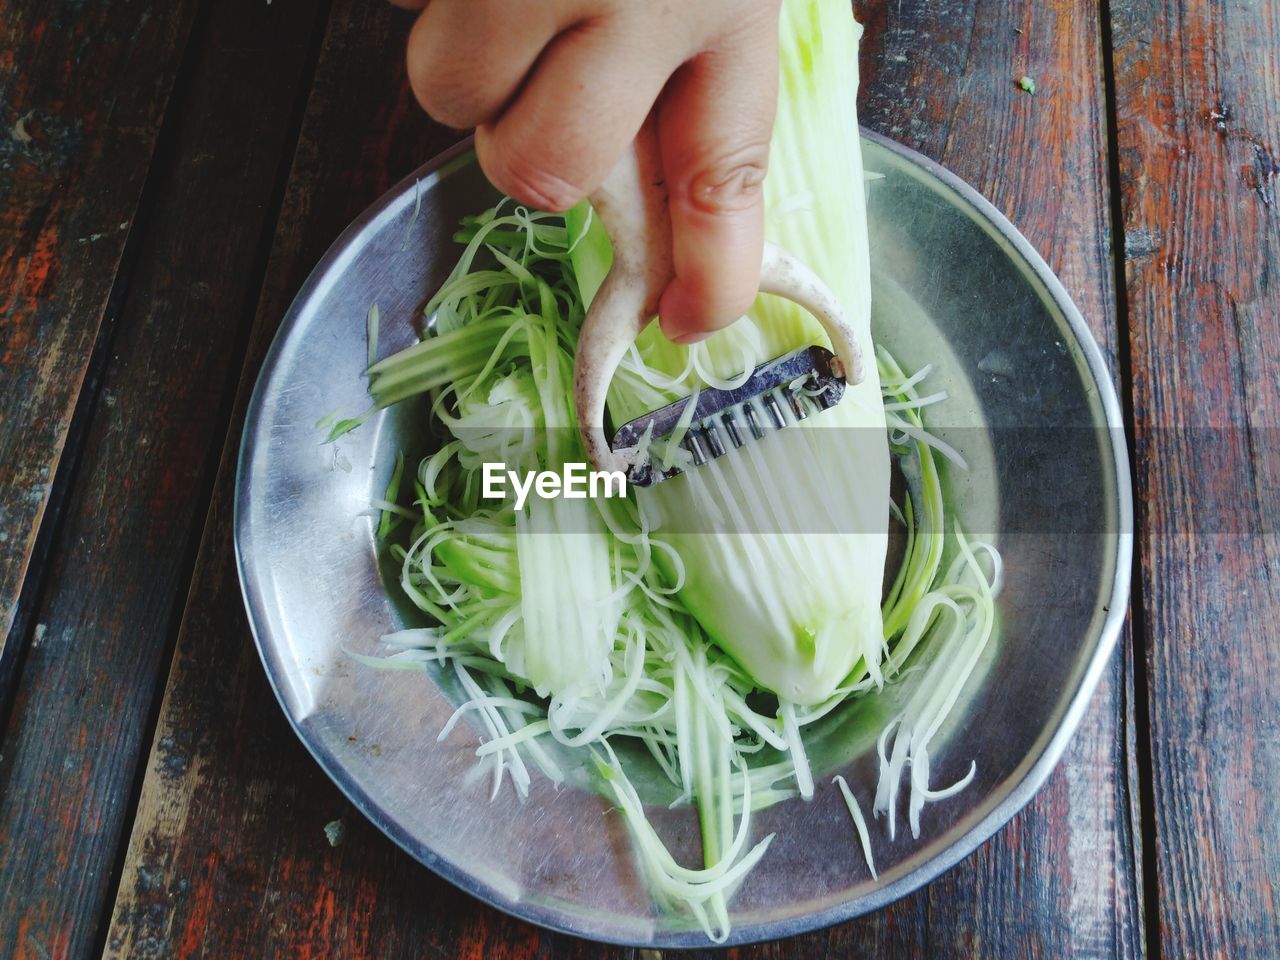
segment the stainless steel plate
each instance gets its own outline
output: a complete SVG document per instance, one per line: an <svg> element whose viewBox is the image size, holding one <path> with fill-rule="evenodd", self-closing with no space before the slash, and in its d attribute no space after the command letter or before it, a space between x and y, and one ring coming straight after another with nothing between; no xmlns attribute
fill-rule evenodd
<svg viewBox="0 0 1280 960"><path fill-rule="evenodd" d="M880 882L867 875L838 791L821 787L813 802L788 802L759 815L753 832L780 834L732 902L735 944L796 934L878 908L923 884L971 852L1023 806L1047 775L1076 727L1119 633L1127 600L1131 542L1130 490L1119 408L1102 356L1061 285L1021 235L972 189L924 158L880 137L864 136L866 167L885 176L868 187L878 336L908 369L933 362L932 387L952 394L931 416L970 459L970 472L950 472L947 496L969 530L998 540L1008 575L999 603L1001 633L933 760L933 782L948 783L977 762L976 781L957 797L925 808L921 840L872 829ZM367 505L384 490L396 449L422 450L411 407L385 412L335 444L323 445L315 423L326 414L364 410L365 312L377 302L383 319L383 354L412 340L410 321L453 264L459 249L449 238L462 214L481 211L494 197L468 153L455 150L401 183L342 234L299 293L268 356L249 411L239 465L236 534L241 579L251 622L268 675L298 735L357 807L414 856L464 890L535 923L602 940L642 945L685 946L706 942L700 930L656 912L636 868L623 822L604 799L573 784L558 789L537 778L523 803L507 788L490 803L488 779L474 775L478 734L464 724L443 744L435 736L454 708L449 689L425 674L380 672L355 664L344 650L373 650L380 635L402 626L408 613L381 581ZM872 737L892 699L854 709L828 730L816 752L822 784L839 768L869 804L876 771ZM689 812L655 809L653 816L684 862L697 862L697 830Z"/></svg>

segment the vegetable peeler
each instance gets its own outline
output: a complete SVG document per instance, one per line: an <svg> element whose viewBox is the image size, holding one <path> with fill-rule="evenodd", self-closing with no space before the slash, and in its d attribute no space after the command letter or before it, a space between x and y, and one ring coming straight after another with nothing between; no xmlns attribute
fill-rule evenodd
<svg viewBox="0 0 1280 960"><path fill-rule="evenodd" d="M657 138L649 119L631 146L590 200L613 245L613 264L589 308L580 333L574 367L574 388L579 427L588 457L598 470L624 470L630 483L646 487L676 474L679 467L664 469L634 455L635 446L646 434L654 440L671 434L684 421L689 427L681 442L695 466L836 404L846 385L859 384L864 376L863 358L851 323L833 292L812 270L775 244L765 241L758 292L778 295L799 305L822 323L834 349L808 346L760 365L737 390L706 389L622 425L611 444L604 433L605 404L609 383L628 348L656 315L658 299L674 275L670 215ZM684 416L689 403L696 404L690 418Z"/></svg>

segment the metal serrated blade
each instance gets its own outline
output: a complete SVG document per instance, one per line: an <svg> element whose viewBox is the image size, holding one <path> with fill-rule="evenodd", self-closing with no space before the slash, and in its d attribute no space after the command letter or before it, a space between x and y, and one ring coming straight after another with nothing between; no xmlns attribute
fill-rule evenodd
<svg viewBox="0 0 1280 960"><path fill-rule="evenodd" d="M689 428L681 442L697 466L765 435L770 430L783 428L837 404L846 386L841 362L829 349L810 345L759 365L740 386L729 390L709 388L625 423L614 435L611 446L616 453L636 446L648 430L652 440L670 436L691 402L695 405ZM632 466L627 473L628 483L648 487L681 472L677 465L665 470L647 460Z"/></svg>

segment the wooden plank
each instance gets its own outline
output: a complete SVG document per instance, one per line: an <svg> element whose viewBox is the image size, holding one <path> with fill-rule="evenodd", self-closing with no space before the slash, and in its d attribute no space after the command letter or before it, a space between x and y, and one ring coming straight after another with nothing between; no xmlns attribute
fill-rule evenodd
<svg viewBox="0 0 1280 960"><path fill-rule="evenodd" d="M942 6L916 0L858 4L866 29L861 121L941 162L977 188L1022 231L1063 281L1115 370L1117 333L1108 205L1106 118L1100 41L1095 7L1086 0L1009 4L988 0ZM1127 634L1057 770L1026 809L975 854L921 891L871 916L760 956L845 955L1031 957L1134 957L1143 955L1140 836L1137 830L1131 654ZM1031 96L1016 85L1023 75L1035 78L1037 92Z"/></svg>
<svg viewBox="0 0 1280 960"><path fill-rule="evenodd" d="M269 688L247 627L231 547L233 485L238 439L250 389L268 345L294 294L320 256L348 222L399 178L459 138L423 116L406 85L402 52L411 17L388 4L366 0L334 0L251 336L243 377L193 577L194 588L184 616L106 943L106 955L123 957L258 956L421 956L448 951L465 936L482 937L497 916L405 856L350 807L302 747ZM324 825L345 817L348 837L336 850L326 843ZM524 926L509 920L502 938L523 936Z"/></svg>
<svg viewBox="0 0 1280 960"><path fill-rule="evenodd" d="M138 203L164 111L199 0L154 5L144 0L124 0L87 4L71 0L0 0L0 215L0 679L10 671L17 651L6 643L69 426Z"/></svg>
<svg viewBox="0 0 1280 960"><path fill-rule="evenodd" d="M107 945L108 956L274 955L531 957L548 956L631 957L637 952L598 946L541 931L485 907L420 868L350 809L283 722L247 636L230 546L234 442L224 456L172 674L162 711ZM1061 273L1110 352L1114 346L1102 104L1096 13L1084 0L1010 9L987 0L973 8L939 11L921 2L869 3L865 118L875 127L922 148L971 179L1019 222ZM1141 953L1135 847L1128 791L1131 728L1126 721L1126 660L1117 658L1059 772L1028 810L975 856L927 889L884 912L825 932L733 954L800 958L821 955L1135 956ZM443 139L416 119L396 61L375 51L395 48L406 22L360 0L338 0L309 111L237 407L239 424L257 364L293 292L329 242L360 208ZM1034 100L1013 87L1022 71L1037 73L1042 91ZM331 849L322 832L327 821L342 818L347 839Z"/></svg>
<svg viewBox="0 0 1280 960"><path fill-rule="evenodd" d="M1168 957L1274 957L1280 954L1280 699L1274 678L1280 673L1280 433L1280 283L1280 4L1192 0L1118 0L1111 5L1136 435L1144 642L1148 683L1160 953Z"/></svg>
<svg viewBox="0 0 1280 960"><path fill-rule="evenodd" d="M258 288L309 70L324 21L322 0L301 0L269 7L260 0L226 0L195 30L185 89L176 95L151 183L152 210L120 308L111 352L34 620L34 632L10 715L0 770L0 955L86 956L99 947L136 787L183 602L251 316L245 307Z"/></svg>

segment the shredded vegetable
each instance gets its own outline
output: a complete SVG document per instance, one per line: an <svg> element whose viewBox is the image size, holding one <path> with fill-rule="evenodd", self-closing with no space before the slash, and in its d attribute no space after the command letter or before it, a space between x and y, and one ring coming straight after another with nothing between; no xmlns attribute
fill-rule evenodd
<svg viewBox="0 0 1280 960"><path fill-rule="evenodd" d="M716 941L729 933L728 895L767 852L769 837L752 837L752 813L815 790L804 728L901 677L918 662L903 709L880 738L882 769L874 809L895 832L899 790L908 777L907 815L915 832L925 803L943 798L968 781L939 790L929 784L929 750L991 633L1001 569L995 548L970 542L945 520L940 458L922 413L942 395L916 392L923 379L906 375L883 350L878 365L896 461L909 482L901 510L906 529L903 560L877 614L881 627L827 697L810 705L779 698L768 708L755 679L711 638L681 598L689 573L684 551L650 526L652 513L634 500L530 500L523 511L479 498L477 475L487 458L530 467L582 455L570 419L567 371L582 306L568 252L572 237L559 218L505 206L465 223L461 236L471 246L478 237L504 236L506 256L523 267L524 284L495 275L487 286L458 271L435 302L463 322L410 348L421 388L449 439L419 465L413 486L414 530L385 547L400 563L400 587L434 624L383 637L394 653L360 661L395 669L445 669L466 697L440 736L470 716L483 733L480 761L490 764L494 791L505 776L522 795L531 788L530 765L558 783L565 777L552 745L579 751L618 805L658 902L687 913ZM621 737L638 741L672 785L676 804L693 803L703 826L704 862L699 868L679 865L650 823L626 765L612 745ZM475 349L473 363L442 379L433 348L456 357L460 341L471 329L490 353ZM381 504L380 536L403 518L401 464ZM493 313L505 318L517 333L494 337L487 321ZM394 356L371 367L375 399L379 391L378 371L401 367ZM861 840L868 864L874 863L870 836ZM414 389L415 380L399 380L396 394Z"/></svg>
<svg viewBox="0 0 1280 960"><path fill-rule="evenodd" d="M376 508L378 537L399 567L399 587L429 622L385 637L386 657L355 655L361 663L450 677L461 699L441 738L466 721L480 731L494 794L506 778L521 796L531 791L534 770L561 784L565 758L595 772L598 788L616 802L656 901L699 925L717 943L730 933L729 897L767 854L773 836L754 836L754 813L774 804L813 796L831 761L810 758L805 729L891 687L899 707L877 741L880 769L872 810L894 838L905 777L907 822L918 837L923 807L965 787L977 770L941 789L930 784L930 756L993 635L1001 569L995 546L970 541L945 513L944 471L963 467L963 456L929 431L924 415L946 392L919 393L930 368L907 375L883 349L872 354L864 184L854 118L858 28L835 0L785 0L782 21L782 89L772 171L766 181L769 234L826 278L860 327L865 355L879 362L830 410L694 468L678 441L645 434L633 454L683 469L682 475L624 498L494 500L483 495L483 465L499 461L514 471L554 471L585 458L571 402L574 346L586 307L610 267L609 242L586 204L560 217L504 203L462 224L458 265L425 308L430 332L415 346L375 360L378 316L371 310L369 387L376 409L424 394L441 443L418 466L409 491L402 461ZM813 318L767 296L742 320L691 349L669 343L652 324L624 359L613 382L608 409L616 424L703 389L733 387L763 361L825 337ZM672 805L695 808L702 844L701 865L680 864L648 817L624 743L637 744L672 791ZM847 781L837 776L873 880L876 875L872 837ZM903 525L904 555L887 591L882 590L891 516ZM889 500L891 463L902 472L908 492L898 507ZM327 424L333 437L360 425L372 412Z"/></svg>

